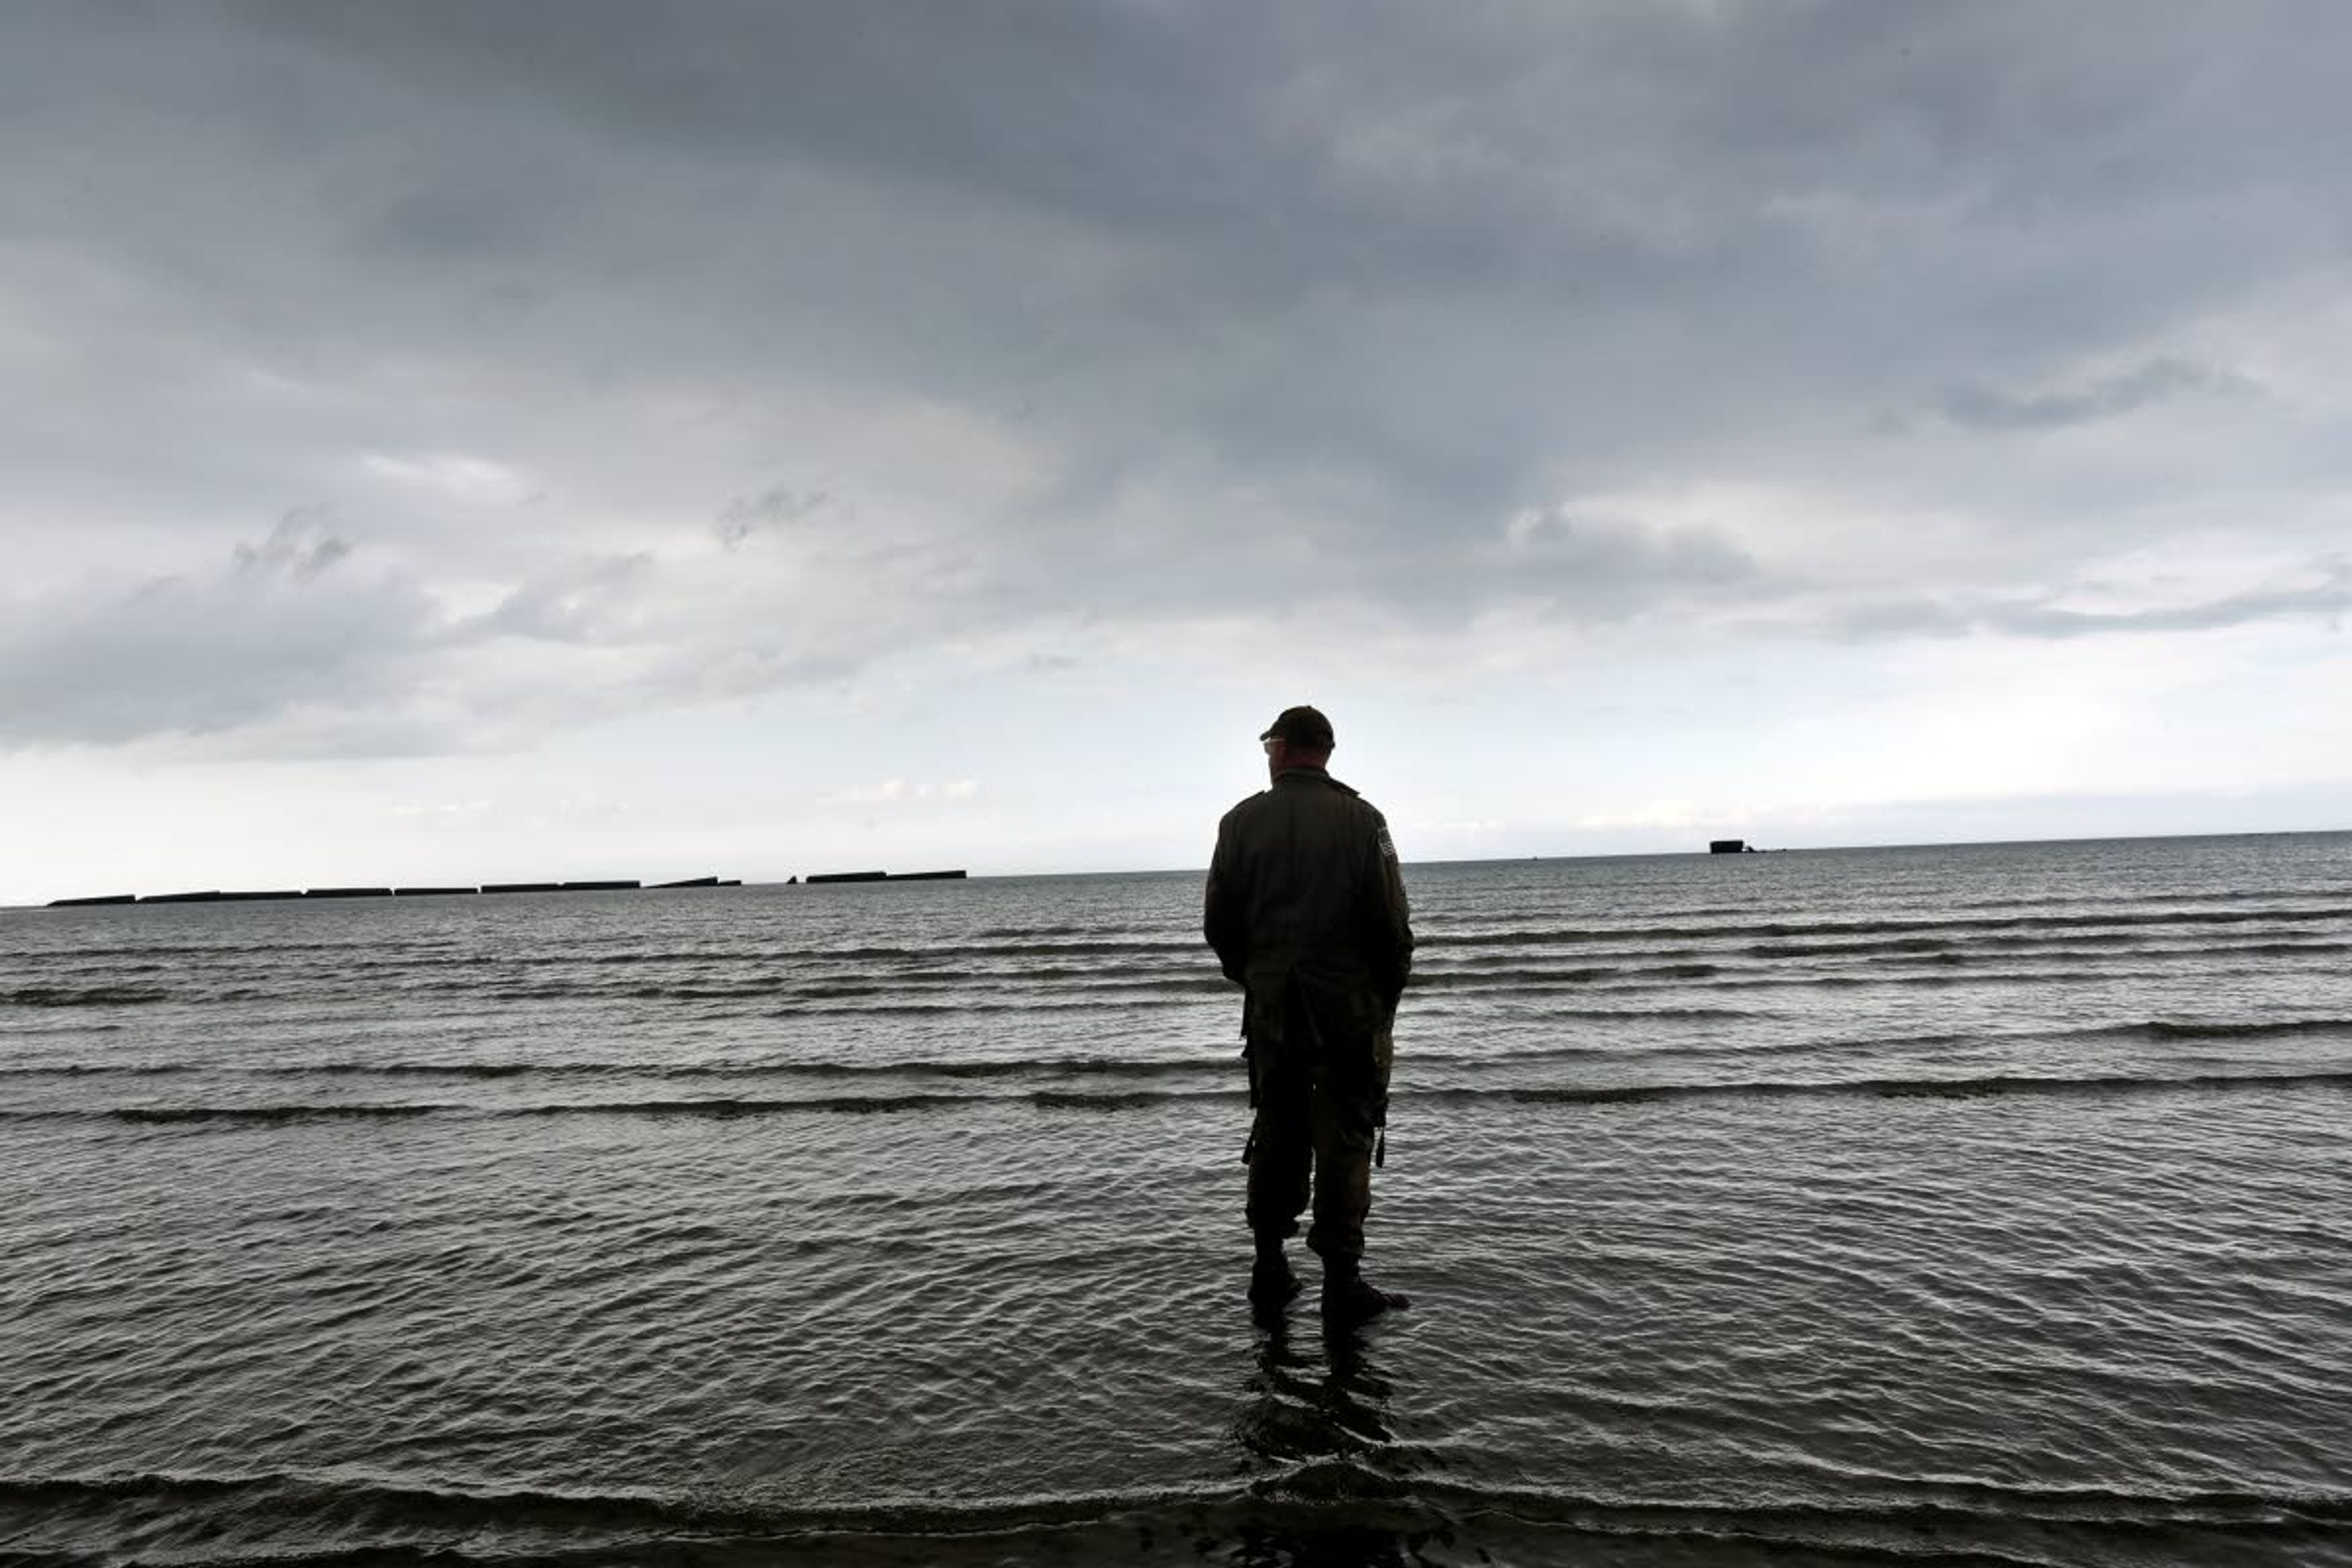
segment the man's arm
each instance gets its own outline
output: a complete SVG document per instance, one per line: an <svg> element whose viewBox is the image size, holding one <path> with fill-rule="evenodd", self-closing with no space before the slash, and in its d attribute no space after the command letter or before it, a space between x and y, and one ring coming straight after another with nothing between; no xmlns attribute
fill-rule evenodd
<svg viewBox="0 0 2352 1568"><path fill-rule="evenodd" d="M1217 953L1224 977L1236 983L1245 983L1248 945L1244 895L1240 884L1229 821L1222 822L1204 892L1203 934L1208 943Z"/></svg>
<svg viewBox="0 0 2352 1568"><path fill-rule="evenodd" d="M1374 977L1382 989L1387 1005L1392 1013L1409 979L1414 941L1410 922L1409 906L1395 847L1381 813L1372 811L1373 832L1370 847L1370 864L1366 880L1370 897L1364 925L1367 953Z"/></svg>

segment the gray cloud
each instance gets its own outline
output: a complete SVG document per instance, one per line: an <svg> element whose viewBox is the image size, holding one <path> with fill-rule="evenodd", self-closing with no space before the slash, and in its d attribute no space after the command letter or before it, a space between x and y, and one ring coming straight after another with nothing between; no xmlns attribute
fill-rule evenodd
<svg viewBox="0 0 2352 1568"><path fill-rule="evenodd" d="M716 526L721 543L732 551L762 530L785 530L809 518L829 503L832 498L825 490L799 491L779 485L755 495L736 497L721 508Z"/></svg>
<svg viewBox="0 0 2352 1568"><path fill-rule="evenodd" d="M2161 357L2129 371L2107 376L2071 389L2019 394L1980 385L1959 384L1947 389L1933 405L1945 418L1968 429L1989 432L2052 429L2119 417L2160 402L2195 394L2238 395L2253 391L2252 384L2240 374Z"/></svg>
<svg viewBox="0 0 2352 1568"><path fill-rule="evenodd" d="M257 544L239 543L232 558L239 573L262 576L286 575L298 584L308 584L350 554L353 547L349 540L325 531L333 519L332 509L325 507L304 507L289 510L270 534Z"/></svg>
<svg viewBox="0 0 2352 1568"><path fill-rule="evenodd" d="M2336 554L2312 563L2302 584L2249 590L2188 604L2127 610L2089 611L2063 608L2045 601L1968 595L1869 599L1833 609L1822 623L1834 635L1855 641L1915 637L1953 637L1985 633L2043 640L2064 640L2101 635L2205 632L2279 620L2317 617L2335 623L2352 609L2352 559Z"/></svg>
<svg viewBox="0 0 2352 1568"><path fill-rule="evenodd" d="M1582 516L1556 508L1515 518L1507 533L1507 552L1516 560L1516 578L1529 590L1550 588L1608 599L1645 599L1649 591L1715 590L1759 584L1765 572L1754 556L1717 531L1696 527L1656 528L1620 520Z"/></svg>
<svg viewBox="0 0 2352 1568"><path fill-rule="evenodd" d="M488 637L510 636L562 644L614 647L642 641L647 634L641 607L644 592L657 568L648 554L634 553L592 559L557 569L509 593L491 612L467 624L468 632Z"/></svg>
<svg viewBox="0 0 2352 1568"><path fill-rule="evenodd" d="M458 616L409 573L388 565L367 574L340 563L362 552L299 508L260 540L239 542L208 568L164 576L89 578L72 591L17 603L0 631L0 748L195 739L218 751L352 755L495 748L522 744L571 724L843 679L906 643L928 603L851 569L802 584L733 570L719 580L696 563L638 552L561 561L512 587L483 614Z"/></svg>
<svg viewBox="0 0 2352 1568"><path fill-rule="evenodd" d="M409 682L405 664L440 643L445 631L431 598L397 572L362 579L328 571L352 552L347 541L320 531L315 519L293 512L260 542L238 544L225 563L208 572L125 582L89 581L73 592L16 605L0 635L0 746L84 742L117 742L162 734L206 735L326 710L347 713L401 700Z"/></svg>

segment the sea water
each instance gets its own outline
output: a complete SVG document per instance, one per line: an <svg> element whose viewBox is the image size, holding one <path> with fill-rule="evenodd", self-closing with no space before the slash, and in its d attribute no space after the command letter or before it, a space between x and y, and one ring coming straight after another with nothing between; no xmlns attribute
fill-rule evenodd
<svg viewBox="0 0 2352 1568"><path fill-rule="evenodd" d="M1420 950L1402 1015L1386 1168L1377 1173L1367 1269L1414 1305L1365 1329L1327 1332L1307 1295L1271 1324L1246 1309L1238 999L1200 942L1198 873L4 912L0 925L0 1553L37 1562L1066 1562L2352 1563L2352 835L2313 835L1409 866Z"/></svg>

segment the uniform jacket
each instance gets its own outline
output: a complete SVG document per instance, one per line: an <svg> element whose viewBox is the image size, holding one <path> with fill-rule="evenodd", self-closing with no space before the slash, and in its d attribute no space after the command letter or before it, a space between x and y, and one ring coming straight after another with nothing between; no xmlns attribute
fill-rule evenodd
<svg viewBox="0 0 2352 1568"><path fill-rule="evenodd" d="M1288 768L1276 775L1269 789L1241 801L1222 818L1205 893L1204 934L1226 976L1248 988L1248 1036L1257 1050L1279 1043L1292 988L1298 987L1322 1037L1335 1045L1386 1041L1392 1015L1409 975L1413 939L1395 851L1380 811L1319 768Z"/></svg>

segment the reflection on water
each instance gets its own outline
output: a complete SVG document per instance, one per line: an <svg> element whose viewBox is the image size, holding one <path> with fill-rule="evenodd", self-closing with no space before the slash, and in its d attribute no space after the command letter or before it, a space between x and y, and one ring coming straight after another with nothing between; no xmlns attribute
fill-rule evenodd
<svg viewBox="0 0 2352 1568"><path fill-rule="evenodd" d="M1452 1525L1407 1500L1406 1468L1390 1413L1395 1384L1376 1358L1381 1339L1392 1324L1331 1321L1310 1310L1297 1314L1276 1307L1256 1309L1253 1364L1244 1381L1244 1396L1231 1430L1249 1466L1272 1468L1249 1491L1263 1507L1239 1521L1234 1541L1211 1554L1235 1564L1416 1564L1447 1560L1429 1554L1454 1541Z"/></svg>
<svg viewBox="0 0 2352 1568"><path fill-rule="evenodd" d="M1286 1313L1276 1309L1258 1311L1255 1364L1246 1382L1250 1398L1234 1424L1234 1437L1257 1459L1278 1465L1313 1459L1356 1458L1394 1440L1385 1417L1392 1385L1371 1363L1369 1340L1378 1328L1317 1321L1318 1327L1307 1345L1297 1342Z"/></svg>

